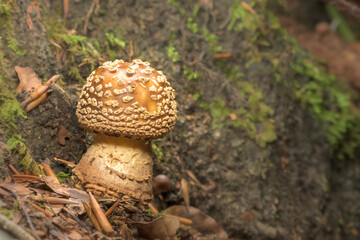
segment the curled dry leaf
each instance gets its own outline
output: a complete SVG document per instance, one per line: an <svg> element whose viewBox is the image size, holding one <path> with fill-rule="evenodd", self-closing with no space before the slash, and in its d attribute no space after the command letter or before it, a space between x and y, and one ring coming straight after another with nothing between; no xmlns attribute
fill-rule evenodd
<svg viewBox="0 0 360 240"><path fill-rule="evenodd" d="M140 236L145 238L148 239L172 239L175 237L176 233L180 226L180 224L178 218L174 216L165 215L165 216L158 218L151 222L147 223L133 223L137 229Z"/></svg>
<svg viewBox="0 0 360 240"><path fill-rule="evenodd" d="M189 212L187 212L187 210L185 206L179 205L175 205L167 209L166 208L166 213L177 216L191 219L192 221L192 227L199 232L203 234L216 234L219 240L224 240L228 239L228 235L227 234L223 229L221 225L216 222L213 218L207 215L198 209L193 207L189 207Z"/></svg>
<svg viewBox="0 0 360 240"><path fill-rule="evenodd" d="M42 84L41 80L39 79L35 73L32 68L28 67L23 68L19 66L15 66L15 71L16 71L20 82L16 89L16 93L29 92L30 92L35 89L39 88Z"/></svg>

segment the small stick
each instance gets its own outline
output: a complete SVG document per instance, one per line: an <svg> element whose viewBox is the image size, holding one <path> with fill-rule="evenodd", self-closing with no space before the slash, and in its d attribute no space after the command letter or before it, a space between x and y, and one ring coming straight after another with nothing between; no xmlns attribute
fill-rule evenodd
<svg viewBox="0 0 360 240"><path fill-rule="evenodd" d="M36 204L30 201L25 201L28 203L35 209L43 213L44 214L48 217L50 217L54 215L47 210L42 208Z"/></svg>
<svg viewBox="0 0 360 240"><path fill-rule="evenodd" d="M13 171L14 174L16 174L20 175L22 173L18 172L18 170L11 164L9 164L9 168Z"/></svg>
<svg viewBox="0 0 360 240"><path fill-rule="evenodd" d="M255 10L245 2L243 0L241 3L245 9L249 11L250 13L255 14L256 14Z"/></svg>
<svg viewBox="0 0 360 240"><path fill-rule="evenodd" d="M94 11L96 3L96 0L93 0L89 10L86 16L86 18L84 24L83 33L86 34L89 21L89 20L91 16Z"/></svg>
<svg viewBox="0 0 360 240"><path fill-rule="evenodd" d="M41 86L29 95L25 100L20 103L20 107L23 108L25 108L25 106L39 98L40 96L44 94L49 87L50 86L45 86L43 85Z"/></svg>
<svg viewBox="0 0 360 240"><path fill-rule="evenodd" d="M190 226L192 225L192 220L187 218L179 217L178 218L180 223L185 225Z"/></svg>
<svg viewBox="0 0 360 240"><path fill-rule="evenodd" d="M236 55L229 53L219 53L214 55L214 59L223 59L232 58Z"/></svg>
<svg viewBox="0 0 360 240"><path fill-rule="evenodd" d="M39 181L41 178L37 176L30 175L20 174L15 174L11 176L15 179L13 180L32 180L36 181L35 180Z"/></svg>
<svg viewBox="0 0 360 240"><path fill-rule="evenodd" d="M43 93L40 97L37 98L33 101L28 104L25 109L25 113L27 113L34 109L35 108L39 105L40 105L41 102L47 97L47 93Z"/></svg>
<svg viewBox="0 0 360 240"><path fill-rule="evenodd" d="M37 231L36 230L30 218L30 217L27 212L26 209L25 209L23 204L22 203L21 208L26 218L29 225L33 232Z"/></svg>
<svg viewBox="0 0 360 240"><path fill-rule="evenodd" d="M47 176L49 176L53 177L56 182L56 183L60 184L60 183L56 175L51 168L50 165L44 162L40 164L42 165Z"/></svg>
<svg viewBox="0 0 360 240"><path fill-rule="evenodd" d="M60 75L55 75L52 77L46 82L29 95L24 101L20 103L20 107L23 108L27 105L31 103L31 102L36 100L36 99L40 97L47 91L49 87L52 82L56 82L59 79Z"/></svg>
<svg viewBox="0 0 360 240"><path fill-rule="evenodd" d="M105 213L106 218L107 217L120 205L121 201L119 198Z"/></svg>
<svg viewBox="0 0 360 240"><path fill-rule="evenodd" d="M65 19L67 18L69 10L69 4L70 6L69 1L70 0L63 0L63 9L64 13L63 11L64 19Z"/></svg>
<svg viewBox="0 0 360 240"><path fill-rule="evenodd" d="M66 164L70 167L76 167L76 164L73 163L65 160L54 157L54 160L62 162Z"/></svg>
<svg viewBox="0 0 360 240"><path fill-rule="evenodd" d="M112 229L111 225L108 220L100 206L94 196L89 192L91 207L100 225L105 232L105 233L110 234L114 233L113 229Z"/></svg>
<svg viewBox="0 0 360 240"><path fill-rule="evenodd" d="M47 202L53 204L79 204L79 202L74 201L67 199L54 197L32 196L31 198L34 200L43 202Z"/></svg>
<svg viewBox="0 0 360 240"><path fill-rule="evenodd" d="M151 211L156 214L160 213L159 212L150 202L148 205L148 206Z"/></svg>
<svg viewBox="0 0 360 240"><path fill-rule="evenodd" d="M93 214L89 206L86 202L82 201L82 203L88 216L89 216L90 220L97 231L101 232L101 228L96 218Z"/></svg>
<svg viewBox="0 0 360 240"><path fill-rule="evenodd" d="M17 239L28 240L35 240L35 238L33 237L28 233L21 227L8 219L0 213L0 228L7 232Z"/></svg>
<svg viewBox="0 0 360 240"><path fill-rule="evenodd" d="M188 184L186 180L183 177L181 180L181 191L184 199L186 210L187 208L187 212L189 212L190 201L189 190Z"/></svg>
<svg viewBox="0 0 360 240"><path fill-rule="evenodd" d="M131 39L129 42L129 47L130 51L129 56L130 62L132 58L134 53L133 50L133 43Z"/></svg>

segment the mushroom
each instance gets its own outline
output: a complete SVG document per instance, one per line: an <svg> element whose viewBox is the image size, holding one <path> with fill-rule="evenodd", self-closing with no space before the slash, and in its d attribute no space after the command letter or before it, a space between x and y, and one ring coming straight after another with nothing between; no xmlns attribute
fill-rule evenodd
<svg viewBox="0 0 360 240"><path fill-rule="evenodd" d="M149 63L137 59L128 64L122 60L108 61L91 73L82 89L76 112L79 122L86 130L96 133L93 143L82 157L73 172L85 189L96 195L104 197L117 198L128 196L143 204L152 200L152 174L153 168L152 153L150 141L163 137L173 128L177 117L177 104L175 100L174 90L170 85L163 73L149 66Z"/></svg>

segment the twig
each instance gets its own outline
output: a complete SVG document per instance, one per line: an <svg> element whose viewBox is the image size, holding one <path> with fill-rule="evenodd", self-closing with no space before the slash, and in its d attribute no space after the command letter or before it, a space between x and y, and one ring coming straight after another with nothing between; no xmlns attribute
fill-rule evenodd
<svg viewBox="0 0 360 240"><path fill-rule="evenodd" d="M57 81L59 79L60 75L54 75L46 82L29 95L24 101L20 103L20 107L23 108L29 104L35 101L36 99L41 98L42 98L42 100L38 100L38 104L46 97L43 96L47 94L44 93L49 89L50 84Z"/></svg>
<svg viewBox="0 0 360 240"><path fill-rule="evenodd" d="M60 183L56 175L53 171L50 166L47 162L44 162L40 164L42 165L47 176L49 176L53 177L56 183L60 184Z"/></svg>
<svg viewBox="0 0 360 240"><path fill-rule="evenodd" d="M101 232L101 228L96 218L90 208L88 204L83 201L82 202L82 203L88 216L90 219L90 220L97 231Z"/></svg>
<svg viewBox="0 0 360 240"><path fill-rule="evenodd" d="M69 9L69 0L63 0L63 8L64 14L63 12L64 16L64 19L66 19L68 15Z"/></svg>
<svg viewBox="0 0 360 240"><path fill-rule="evenodd" d="M44 197L43 193L39 192L40 196L41 194L42 199L45 199L46 204L47 203L53 214L55 217L57 215L53 208L51 204L48 200L48 199L45 198L47 197Z"/></svg>
<svg viewBox="0 0 360 240"><path fill-rule="evenodd" d="M74 168L72 167L76 167L76 164L73 163L65 160L54 157L54 160L62 162L68 165L68 166Z"/></svg>
<svg viewBox="0 0 360 240"><path fill-rule="evenodd" d="M25 201L28 203L35 209L38 211L42 212L45 216L50 217L54 214L51 213L47 210L42 208L36 204L30 201Z"/></svg>
<svg viewBox="0 0 360 240"><path fill-rule="evenodd" d="M230 53L219 53L214 55L214 59L221 59L234 58L235 56L234 54Z"/></svg>
<svg viewBox="0 0 360 240"><path fill-rule="evenodd" d="M41 179L40 177L31 175L16 174L12 175L12 176L16 182L16 180L32 181L40 181Z"/></svg>
<svg viewBox="0 0 360 240"><path fill-rule="evenodd" d="M133 47L133 43L131 39L129 42L129 51L130 49L129 56L129 57L130 62L134 54Z"/></svg>
<svg viewBox="0 0 360 240"><path fill-rule="evenodd" d="M29 112L38 106L42 102L46 99L47 95L47 93L43 93L42 95L33 101L28 104L25 109L25 113L28 113Z"/></svg>
<svg viewBox="0 0 360 240"><path fill-rule="evenodd" d="M180 183L180 187L184 200L187 211L188 212L189 212L190 202L189 189L187 181L183 178L182 178Z"/></svg>
<svg viewBox="0 0 360 240"><path fill-rule="evenodd" d="M28 240L35 240L35 238L33 237L28 233L21 227L8 219L0 213L0 228L5 231L7 232L17 239Z"/></svg>
<svg viewBox="0 0 360 240"><path fill-rule="evenodd" d="M119 198L105 213L106 218L107 217L120 205L121 201Z"/></svg>
<svg viewBox="0 0 360 240"><path fill-rule="evenodd" d="M155 214L159 214L159 211L150 203L149 202L148 206L151 211Z"/></svg>
<svg viewBox="0 0 360 240"><path fill-rule="evenodd" d="M13 171L14 174L19 174L19 175L22 173L18 172L18 170L11 164L9 164L9 168Z"/></svg>
<svg viewBox="0 0 360 240"><path fill-rule="evenodd" d="M29 225L33 232L37 231L36 230L30 218L30 217L27 212L26 209L25 210L23 203L21 206L22 211L23 211Z"/></svg>
<svg viewBox="0 0 360 240"><path fill-rule="evenodd" d="M37 196L32 196L31 198L34 200L43 202L47 202L49 204L79 204L79 202L74 201L67 199L55 197Z"/></svg>
<svg viewBox="0 0 360 240"><path fill-rule="evenodd" d="M96 2L96 0L93 0L89 10L86 16L85 22L84 24L83 33L86 34L89 21L89 20L91 16L94 11Z"/></svg>
<svg viewBox="0 0 360 240"><path fill-rule="evenodd" d="M114 232L111 225L108 220L100 206L94 196L89 192L91 207L100 225L106 234L113 234Z"/></svg>

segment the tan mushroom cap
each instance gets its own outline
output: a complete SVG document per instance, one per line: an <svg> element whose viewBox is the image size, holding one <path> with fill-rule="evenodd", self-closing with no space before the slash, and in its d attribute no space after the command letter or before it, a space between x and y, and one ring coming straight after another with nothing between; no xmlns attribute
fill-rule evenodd
<svg viewBox="0 0 360 240"><path fill-rule="evenodd" d="M134 137L142 139L154 139L162 137L173 128L177 117L177 105L175 99L174 90L170 85L163 73L149 66L149 63L136 59L130 63L126 63L122 60L108 61L90 74L82 90L76 112L80 124L86 129L92 132L114 136L121 136Z"/></svg>

